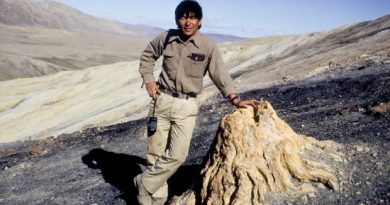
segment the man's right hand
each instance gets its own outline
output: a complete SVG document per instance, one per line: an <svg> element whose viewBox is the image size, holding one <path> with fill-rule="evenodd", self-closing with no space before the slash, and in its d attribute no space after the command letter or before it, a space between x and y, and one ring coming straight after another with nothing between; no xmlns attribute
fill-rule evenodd
<svg viewBox="0 0 390 205"><path fill-rule="evenodd" d="M153 83L146 83L146 89L148 93L148 95L154 99L157 99L157 96L160 95L161 92L160 91L158 88L158 86L156 82L151 82Z"/></svg>

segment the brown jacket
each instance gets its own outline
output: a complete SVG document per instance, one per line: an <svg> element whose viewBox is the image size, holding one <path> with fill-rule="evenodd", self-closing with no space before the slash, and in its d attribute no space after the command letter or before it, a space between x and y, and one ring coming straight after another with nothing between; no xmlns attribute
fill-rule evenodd
<svg viewBox="0 0 390 205"><path fill-rule="evenodd" d="M142 77L145 83L156 82L153 73L156 60L162 55L163 57L162 70L157 82L162 86L172 91L179 92L192 95L196 95L200 93L203 87L203 78L207 71L211 79L225 97L235 92L232 79L225 68L221 55L216 44L211 41L200 33L199 31L190 38L187 42L183 42L179 37L178 30L170 30L161 34L151 41L141 55L139 70Z"/></svg>

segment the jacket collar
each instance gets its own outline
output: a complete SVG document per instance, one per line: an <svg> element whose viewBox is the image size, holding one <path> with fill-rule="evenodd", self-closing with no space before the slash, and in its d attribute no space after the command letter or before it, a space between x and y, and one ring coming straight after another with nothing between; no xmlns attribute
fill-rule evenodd
<svg viewBox="0 0 390 205"><path fill-rule="evenodd" d="M188 42L190 42L194 44L195 46L199 48L201 41L201 34L198 30L196 33L189 38ZM172 40L176 40L176 39L182 42L183 42L180 38L179 34L181 30L177 29L177 33L176 34Z"/></svg>

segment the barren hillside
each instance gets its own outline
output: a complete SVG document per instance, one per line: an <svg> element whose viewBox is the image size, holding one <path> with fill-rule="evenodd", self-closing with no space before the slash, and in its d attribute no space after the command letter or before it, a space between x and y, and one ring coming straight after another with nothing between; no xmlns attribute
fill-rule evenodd
<svg viewBox="0 0 390 205"><path fill-rule="evenodd" d="M0 204L134 204L135 197L131 179L144 168L144 156L146 149L145 114L149 99L141 85L137 59L148 40L129 35L85 32L62 29L41 28L45 25L58 25L52 22L44 22L38 18L25 22L28 26L0 24L0 80L8 80L0 82ZM266 99L271 102L279 116L293 127L294 131L323 140L333 140L344 145L343 153L347 162L344 173L340 173L341 189L334 192L323 186L316 187L316 193L298 198L291 198L276 194L266 196L274 204L389 204L389 172L389 109L380 109L390 103L390 66L390 16L379 19L346 26L323 32L290 36L276 36L222 44L220 48L227 67L237 83L242 98ZM187 164L168 182L172 185L170 196L182 193L197 176L199 167L213 140L221 117L233 110L232 106L218 95L215 88L208 83L204 92L198 98L200 110ZM0 0L1 8L25 1ZM28 1L41 3L43 10L48 1ZM58 15L47 12L41 15ZM9 12L3 19L14 14ZM374 109L379 105L380 112ZM16 79L34 76L40 77Z"/></svg>
<svg viewBox="0 0 390 205"><path fill-rule="evenodd" d="M116 22L95 17L86 14L60 3L48 0L43 1L21 0L0 0L0 80L7 80L19 78L33 77L56 73L59 71L84 69L88 67L138 59L140 53L145 47L149 39L140 35L136 35L131 31L125 28L120 24Z"/></svg>
<svg viewBox="0 0 390 205"><path fill-rule="evenodd" d="M98 125L110 125L125 120L138 119L144 115L148 101L144 88L140 87L142 82L137 71L138 67L138 61L131 61L89 68L84 70L60 72L53 75L29 79L17 79L0 83L0 142L9 142L17 140L34 139L39 139L58 135L62 133L69 133ZM237 87L242 91L257 88L262 88L272 85L297 81L317 75L342 69L360 69L373 65L390 64L389 18L387 16L377 20L340 28L313 35L306 35L259 38L238 43L229 43L221 45L222 54L230 71L237 82ZM200 103L216 92L215 86L208 86L198 99ZM328 42L346 42L341 46L318 46L332 44ZM50 57L46 57L47 60L59 63L69 62ZM28 36L38 43L40 36ZM318 66L322 59L327 65ZM289 62L284 66L277 66L282 62ZM360 40L350 40L354 36ZM336 61L336 57L345 60ZM271 53L273 58L267 58ZM72 32L65 35L74 35ZM52 39L53 44L57 41Z"/></svg>
<svg viewBox="0 0 390 205"><path fill-rule="evenodd" d="M364 64L360 65L353 64L355 61L370 64L388 59L388 55L390 48L390 14L381 18L371 21L363 22L352 25L348 25L333 29L328 31L291 36L282 36L249 40L245 42L226 44L221 48L227 63L233 76L240 82L244 84L249 83L265 83L271 81L282 79L287 80L304 78L332 69L343 66L365 66Z"/></svg>
<svg viewBox="0 0 390 205"><path fill-rule="evenodd" d="M151 38L160 33L164 29L141 25L133 25L94 17L60 3L49 0L38 1L32 0L0 0L0 81L18 78L27 78L47 75L56 73L60 71L84 69L93 66L136 60ZM221 42L242 40L242 38L225 35L207 34L217 42Z"/></svg>
<svg viewBox="0 0 390 205"><path fill-rule="evenodd" d="M241 93L242 98L263 98L271 102L278 115L290 125L296 132L322 140L332 140L346 147L342 150L343 160L347 162L340 177L340 190L332 191L313 182L316 192L299 197L289 197L276 193L265 196L271 204L281 205L288 204L302 204L325 205L332 204L345 205L368 204L389 204L390 154L388 149L390 136L389 123L389 112L374 113L371 108L382 102L389 102L390 71L389 64L384 65L373 65L366 68L349 70L343 69L314 77L298 82L274 86L264 89L256 89ZM0 144L0 204L12 204L16 205L31 204L118 204L137 205L132 180L144 168L147 139L145 133L145 118L105 127L97 127L89 129L42 140ZM198 180L199 168L213 141L222 116L232 111L233 107L226 100L214 95L201 105L187 163L170 180L170 196L179 195L188 189L193 181Z"/></svg>
<svg viewBox="0 0 390 205"><path fill-rule="evenodd" d="M138 60L140 52L144 49L147 44L148 40L144 38L128 35L93 33L73 32L69 31L32 27L13 26L0 24L0 80L8 80L18 78L24 78L42 76L68 70L79 70L94 66L126 61Z"/></svg>

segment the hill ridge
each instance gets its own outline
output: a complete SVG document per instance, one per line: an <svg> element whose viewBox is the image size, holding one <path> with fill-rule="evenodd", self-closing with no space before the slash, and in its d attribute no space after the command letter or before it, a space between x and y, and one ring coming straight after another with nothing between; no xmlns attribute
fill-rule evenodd
<svg viewBox="0 0 390 205"><path fill-rule="evenodd" d="M58 2L46 0L42 1L20 0L15 0L11 1L5 0L0 0L0 23L11 25L26 26L35 26L56 29L61 29L71 31L97 32L121 34L131 33L123 29L121 25L113 21L100 18L89 15Z"/></svg>

